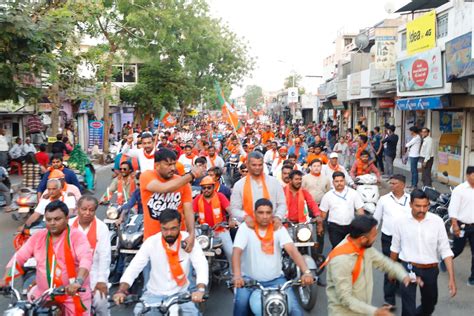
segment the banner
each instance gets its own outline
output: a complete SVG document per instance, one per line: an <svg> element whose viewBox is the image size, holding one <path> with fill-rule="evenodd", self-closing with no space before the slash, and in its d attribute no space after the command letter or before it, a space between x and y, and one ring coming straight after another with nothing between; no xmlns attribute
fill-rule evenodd
<svg viewBox="0 0 474 316"><path fill-rule="evenodd" d="M413 91L427 89L438 88L443 87L443 80L442 67L441 52L440 48L435 48L435 49L404 59L397 61L397 83L399 92Z"/></svg>
<svg viewBox="0 0 474 316"><path fill-rule="evenodd" d="M94 145L98 145L99 149L103 149L104 131L104 122L102 121L89 121L89 135L88 148L92 148Z"/></svg>
<svg viewBox="0 0 474 316"><path fill-rule="evenodd" d="M446 76L448 82L452 81L456 79L470 76L474 75L474 61L473 56L471 52L472 48L472 32L469 32L450 41L445 44L446 49L445 53L446 63Z"/></svg>
<svg viewBox="0 0 474 316"><path fill-rule="evenodd" d="M375 68L379 70L386 70L395 68L396 60L396 51L395 47L397 36L397 28L375 28Z"/></svg>
<svg viewBox="0 0 474 316"><path fill-rule="evenodd" d="M414 20L407 23L406 37L407 45L407 53L411 55L425 51L436 47L436 13L434 9L428 13Z"/></svg>

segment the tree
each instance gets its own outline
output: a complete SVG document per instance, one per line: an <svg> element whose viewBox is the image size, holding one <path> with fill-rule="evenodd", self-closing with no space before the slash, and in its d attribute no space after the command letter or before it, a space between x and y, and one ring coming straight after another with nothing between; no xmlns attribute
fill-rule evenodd
<svg viewBox="0 0 474 316"><path fill-rule="evenodd" d="M263 94L262 89L260 86L254 85L249 85L251 86L247 86L244 95L246 105L249 109L252 108L254 109L257 108L259 104L263 103Z"/></svg>
<svg viewBox="0 0 474 316"><path fill-rule="evenodd" d="M298 87L299 96L305 93L305 91L304 87L301 87L299 86L301 82L302 78L302 76L296 73L293 75L291 75L286 78L285 77L284 84L285 89L287 89L291 87Z"/></svg>

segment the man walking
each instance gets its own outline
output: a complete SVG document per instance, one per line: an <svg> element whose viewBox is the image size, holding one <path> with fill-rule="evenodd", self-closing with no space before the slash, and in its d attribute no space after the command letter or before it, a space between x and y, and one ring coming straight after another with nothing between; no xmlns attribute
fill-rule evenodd
<svg viewBox="0 0 474 316"><path fill-rule="evenodd" d="M449 207L449 214L451 221L454 237L453 245L454 259L461 254L465 247L466 241L469 240L471 251L471 271L470 276L467 282L468 286L474 286L474 211L473 207L474 203L474 166L468 166L466 172L466 181L458 186L453 190Z"/></svg>
<svg viewBox="0 0 474 316"><path fill-rule="evenodd" d="M427 195L419 189L414 189L410 196L411 213L400 218L395 225L392 238L391 251L391 258L396 261L400 259L404 267L409 273L412 283L407 287L401 285L400 289L402 302L402 316L429 315L433 314L438 300L438 288L437 281L439 272L438 267L440 257L444 260L449 276L448 286L451 296L455 296L457 290L454 273L453 258L443 220L437 215L428 212L430 204ZM417 292L416 280L420 278L421 305L417 306L416 296Z"/></svg>
<svg viewBox="0 0 474 316"><path fill-rule="evenodd" d="M394 132L395 132L395 127L394 125L390 125L387 129L388 136L384 139L383 138L382 143L384 146L384 150L383 152L386 164L385 173L388 177L393 175L393 165L396 154L397 146L399 138Z"/></svg>
<svg viewBox="0 0 474 316"><path fill-rule="evenodd" d="M434 151L433 140L430 134L430 130L425 127L421 129L422 145L420 151L420 158L422 165L422 181L424 186L432 187L432 179L431 172L433 164L434 158Z"/></svg>

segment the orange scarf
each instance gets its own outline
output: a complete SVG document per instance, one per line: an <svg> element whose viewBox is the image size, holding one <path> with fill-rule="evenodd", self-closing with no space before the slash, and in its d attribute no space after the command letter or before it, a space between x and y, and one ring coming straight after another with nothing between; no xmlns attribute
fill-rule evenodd
<svg viewBox="0 0 474 316"><path fill-rule="evenodd" d="M304 195L302 189L299 189L296 194L298 209L297 208L298 218L298 222L301 223L306 221L305 206L305 200ZM284 189L285 197L286 197L287 207L289 210L290 206L290 199L292 199L293 195L289 187L289 185L286 185Z"/></svg>
<svg viewBox="0 0 474 316"><path fill-rule="evenodd" d="M223 220L221 209L221 204L217 193L215 193L212 197L210 202L211 202L212 215L213 217L214 225L220 224ZM206 223L205 222L205 212L204 197L205 196L201 195L198 201L199 220L200 224ZM224 228L220 227L215 231L220 231Z"/></svg>
<svg viewBox="0 0 474 316"><path fill-rule="evenodd" d="M340 171L340 167L338 163L334 169L330 163L328 163L327 166L332 170L335 172L338 171Z"/></svg>
<svg viewBox="0 0 474 316"><path fill-rule="evenodd" d="M244 189L243 194L243 208L247 215L253 218L254 218L254 211L253 196L251 182L251 176L247 175L245 179ZM262 182L263 188L263 198L268 199L269 201L270 197L269 192L267 188L264 175L263 174L260 178Z"/></svg>
<svg viewBox="0 0 474 316"><path fill-rule="evenodd" d="M51 167L48 168L48 171L51 172L54 170L58 170L63 171L64 170L64 166L62 166L58 169L56 169L51 166Z"/></svg>
<svg viewBox="0 0 474 316"><path fill-rule="evenodd" d="M95 250L97 243L97 223L95 217L94 220L91 222L88 233L87 232L87 237L93 251L95 251ZM73 222L72 227L77 228L78 228L79 222L78 218L75 218L77 219Z"/></svg>
<svg viewBox="0 0 474 316"><path fill-rule="evenodd" d="M54 253L52 238L48 231L46 238L46 242L47 246L46 249L47 253L46 264L46 274L48 285L53 284L53 287L58 287L63 286L63 283L61 277L63 273L58 265L57 261L57 257ZM70 228L71 227L67 226L67 240L64 241L64 251L66 266L67 275L70 280L76 278L76 273L74 260L71 248L70 232ZM79 294L72 297L75 309L75 315L80 315L87 310L83 304L81 300ZM52 296L52 300L59 303L63 303L67 300L67 295ZM51 271L53 263L54 265L54 271ZM50 274L53 272L53 275Z"/></svg>
<svg viewBox="0 0 474 316"><path fill-rule="evenodd" d="M210 161L212 167L215 167L215 161L217 157L217 155L214 155L214 158L213 158L209 156L208 157Z"/></svg>
<svg viewBox="0 0 474 316"><path fill-rule="evenodd" d="M362 152L362 151L366 150L368 146L368 142L366 143L358 148L355 156L357 160L360 160L360 156Z"/></svg>
<svg viewBox="0 0 474 316"><path fill-rule="evenodd" d="M300 150L301 146L296 146L295 144L295 148L294 153L296 156L297 161L300 155Z"/></svg>
<svg viewBox="0 0 474 316"><path fill-rule="evenodd" d="M367 171L370 165L371 164L364 164L362 161L358 160L356 162L356 176L358 176L366 174L366 169Z"/></svg>
<svg viewBox="0 0 474 316"><path fill-rule="evenodd" d="M150 154L146 153L145 149L143 149L143 153L146 158L149 159L154 159L155 153L155 151L154 148Z"/></svg>
<svg viewBox="0 0 474 316"><path fill-rule="evenodd" d="M181 265L179 261L179 252L181 245L181 232L178 238L175 243L177 246L177 250L172 250L169 245L163 237L161 238L163 247L165 250L173 279L176 281L177 285L181 287L185 285L187 280L186 276Z"/></svg>
<svg viewBox="0 0 474 316"><path fill-rule="evenodd" d="M347 237L347 243L340 245L336 246L329 254L325 262L321 265L320 269L327 265L333 258L340 255L357 254L357 259L352 272L352 285L356 282L360 274L365 251L367 249L363 248L359 249L354 243L350 237Z"/></svg>
<svg viewBox="0 0 474 316"><path fill-rule="evenodd" d="M118 180L117 195L117 202L119 205L123 205L124 201L124 195L125 197L126 193L124 190L124 180L122 176L120 176ZM129 200L130 196L136 189L135 181L133 181L133 176L132 174L128 176L129 189L129 193L125 201L126 202Z"/></svg>
<svg viewBox="0 0 474 316"><path fill-rule="evenodd" d="M262 251L266 254L273 255L274 253L274 247L273 228L273 223L271 222L267 227L265 235L262 238L259 233L259 228L257 223L255 221L255 231L257 238L261 241L261 245Z"/></svg>

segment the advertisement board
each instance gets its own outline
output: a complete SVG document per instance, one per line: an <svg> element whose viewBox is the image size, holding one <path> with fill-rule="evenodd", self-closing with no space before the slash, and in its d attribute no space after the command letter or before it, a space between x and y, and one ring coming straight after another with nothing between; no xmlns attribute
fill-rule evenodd
<svg viewBox="0 0 474 316"><path fill-rule="evenodd" d="M436 46L436 13L434 9L426 14L407 23L407 30L406 34L407 42L407 53L410 55L416 54L433 48Z"/></svg>
<svg viewBox="0 0 474 316"><path fill-rule="evenodd" d="M395 68L396 60L396 51L395 47L397 35L397 28L375 28L375 68L379 70L386 70Z"/></svg>
<svg viewBox="0 0 474 316"><path fill-rule="evenodd" d="M103 149L104 131L104 122L102 121L89 121L89 135L88 148L92 148L94 145L98 145L99 149Z"/></svg>
<svg viewBox="0 0 474 316"><path fill-rule="evenodd" d="M436 48L429 51L425 52L397 61L397 82L399 92L413 91L427 89L438 88L443 87L442 62L440 48Z"/></svg>
<svg viewBox="0 0 474 316"><path fill-rule="evenodd" d="M452 81L459 78L462 78L474 75L474 61L472 53L472 32L470 32L453 39L445 44L446 72L447 82Z"/></svg>

